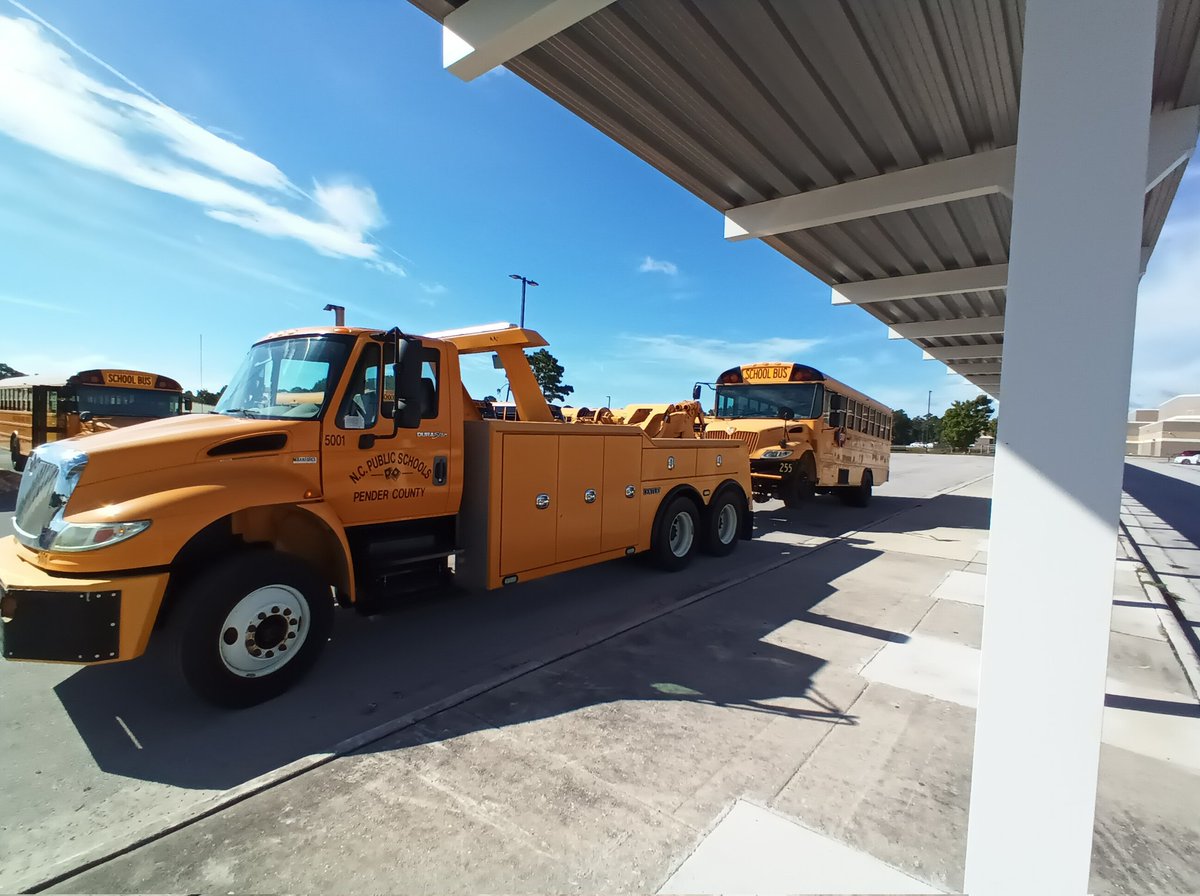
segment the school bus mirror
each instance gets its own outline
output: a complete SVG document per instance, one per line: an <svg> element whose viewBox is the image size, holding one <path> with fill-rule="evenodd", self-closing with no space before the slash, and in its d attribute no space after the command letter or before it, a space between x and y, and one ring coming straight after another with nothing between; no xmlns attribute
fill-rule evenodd
<svg viewBox="0 0 1200 896"><path fill-rule="evenodd" d="M81 423L86 423L90 422L93 418L93 412L85 410L79 413L79 419Z"/></svg>
<svg viewBox="0 0 1200 896"><path fill-rule="evenodd" d="M193 407L193 399L190 397L184 397L183 402L183 410L190 412Z"/></svg>

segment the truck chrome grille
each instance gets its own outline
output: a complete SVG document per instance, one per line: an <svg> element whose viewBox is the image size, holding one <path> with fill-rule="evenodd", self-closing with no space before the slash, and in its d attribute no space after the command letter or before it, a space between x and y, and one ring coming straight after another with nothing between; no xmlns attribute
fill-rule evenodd
<svg viewBox="0 0 1200 896"><path fill-rule="evenodd" d="M21 532L37 537L50 522L57 510L51 503L59 471L57 464L44 460L35 453L29 457L20 484L15 509L14 523Z"/></svg>
<svg viewBox="0 0 1200 896"><path fill-rule="evenodd" d="M742 441L750 452L755 451L757 447L759 438L759 434L754 432L735 430L732 434L723 430L717 430L709 429L704 434L704 439L738 440Z"/></svg>

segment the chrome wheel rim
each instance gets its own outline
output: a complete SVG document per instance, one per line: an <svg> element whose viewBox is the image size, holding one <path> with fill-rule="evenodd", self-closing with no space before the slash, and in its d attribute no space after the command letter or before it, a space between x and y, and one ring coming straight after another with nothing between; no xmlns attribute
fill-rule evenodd
<svg viewBox="0 0 1200 896"><path fill-rule="evenodd" d="M669 544L671 552L676 557L681 558L689 554L694 538L694 521L692 515L686 511L679 511L672 520L670 528Z"/></svg>
<svg viewBox="0 0 1200 896"><path fill-rule="evenodd" d="M298 653L308 635L310 624L307 601L299 591L287 585L273 584L256 589L242 598L228 613L218 634L219 651L223 663L230 672L244 678L262 677L276 672Z"/></svg>
<svg viewBox="0 0 1200 896"><path fill-rule="evenodd" d="M717 521L717 537L721 544L726 545L732 542L736 534L737 522L737 511L733 504L727 503L719 510Z"/></svg>

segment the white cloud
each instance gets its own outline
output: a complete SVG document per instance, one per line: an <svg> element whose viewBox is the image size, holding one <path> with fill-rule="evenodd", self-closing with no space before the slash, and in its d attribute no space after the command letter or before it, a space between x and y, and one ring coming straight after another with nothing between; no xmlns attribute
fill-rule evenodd
<svg viewBox="0 0 1200 896"><path fill-rule="evenodd" d="M1185 183L1176 202L1176 210L1184 215L1179 219L1169 219L1163 230L1148 269L1140 284L1130 398L1131 405L1138 407L1156 407L1171 396L1200 391L1200 353L1197 349L1197 333L1200 323L1197 312L1200 289L1200 213L1194 208L1195 199Z"/></svg>
<svg viewBox="0 0 1200 896"><path fill-rule="evenodd" d="M435 282L431 283L424 283L419 284L421 290L428 294L433 296L445 294L448 290L446 286L440 283Z"/></svg>
<svg viewBox="0 0 1200 896"><path fill-rule="evenodd" d="M373 189L342 183L317 184L311 197L295 186L276 165L205 128L148 95L103 83L82 71L69 51L51 40L44 29L29 19L0 17L0 133L66 161L198 205L214 219L268 236L299 240L324 255L360 259L392 273L404 274L398 265L380 258L384 248L371 238L371 230L386 223ZM99 63L115 79L136 87L116 71L66 39L77 55Z"/></svg>
<svg viewBox="0 0 1200 896"><path fill-rule="evenodd" d="M664 260L659 260L647 255L639 267L639 272L656 272L674 276L678 274L678 266L672 262Z"/></svg>
<svg viewBox="0 0 1200 896"><path fill-rule="evenodd" d="M739 364L761 361L793 361L825 341L821 339L802 339L775 337L755 341L735 342L710 338L699 338L680 335L645 336L627 335L622 337L626 355L644 362L676 365L681 371L703 374L702 379L710 380L726 369Z"/></svg>
<svg viewBox="0 0 1200 896"><path fill-rule="evenodd" d="M0 304L6 304L19 306L36 308L42 310L52 311L56 313L75 314L79 313L77 309L71 308L50 302L6 295L0 295Z"/></svg>

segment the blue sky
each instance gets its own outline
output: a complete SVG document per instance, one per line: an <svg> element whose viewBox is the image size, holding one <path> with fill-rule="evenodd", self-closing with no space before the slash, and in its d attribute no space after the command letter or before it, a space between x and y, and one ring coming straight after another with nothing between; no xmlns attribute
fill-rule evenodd
<svg viewBox="0 0 1200 896"><path fill-rule="evenodd" d="M101 365L154 369L192 387L204 386L221 387L252 340L274 330L328 320L327 301L347 305L349 323L420 332L518 318L520 286L507 275L523 272L542 285L530 290L526 322L548 338L582 404L677 400L730 365L757 360L799 360L822 368L895 407L922 412L930 389L935 411L978 392L905 342L887 341L885 327L856 308L831 307L829 289L763 244L724 242L721 215L508 72L500 70L467 85L442 70L440 27L406 2L264 0L183 4L146 0L108 0L104 4L30 0L27 11L0 0L0 360L28 372L60 372ZM1142 405L1200 387L1200 358L1177 324L1181 313L1194 328L1200 180L1188 177L1143 287L1133 401ZM498 390L500 377L480 358L467 371L468 385L477 396Z"/></svg>

